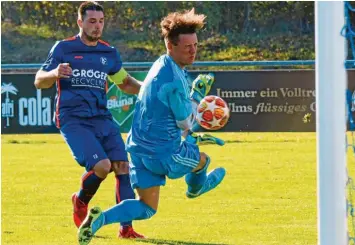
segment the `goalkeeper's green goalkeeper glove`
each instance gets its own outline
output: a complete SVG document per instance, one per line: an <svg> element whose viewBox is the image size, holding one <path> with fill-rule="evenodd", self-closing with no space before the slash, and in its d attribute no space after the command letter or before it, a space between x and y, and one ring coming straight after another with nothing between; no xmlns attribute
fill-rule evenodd
<svg viewBox="0 0 355 245"><path fill-rule="evenodd" d="M191 143L199 145L202 144L216 144L222 146L226 143L223 140L208 134L197 134L192 132L187 135L186 140L187 141Z"/></svg>
<svg viewBox="0 0 355 245"><path fill-rule="evenodd" d="M208 94L214 81L214 75L211 73L207 74L200 74L192 83L192 89L190 94L190 98L194 100L198 103Z"/></svg>

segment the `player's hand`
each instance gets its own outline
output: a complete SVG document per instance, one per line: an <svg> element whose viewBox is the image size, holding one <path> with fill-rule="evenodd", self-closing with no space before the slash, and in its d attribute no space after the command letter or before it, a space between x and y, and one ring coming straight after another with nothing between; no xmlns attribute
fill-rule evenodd
<svg viewBox="0 0 355 245"><path fill-rule="evenodd" d="M53 70L54 74L56 78L70 78L70 77L72 74L72 70L69 64L70 63L63 63L59 64L57 68Z"/></svg>
<svg viewBox="0 0 355 245"><path fill-rule="evenodd" d="M208 94L214 81L214 75L211 73L207 74L202 74L198 75L196 79L192 82L192 89L190 94L190 98L194 100L198 103Z"/></svg>
<svg viewBox="0 0 355 245"><path fill-rule="evenodd" d="M191 143L199 145L202 144L216 144L220 146L222 146L226 143L221 139L208 134L202 134L190 133L186 138L187 141Z"/></svg>

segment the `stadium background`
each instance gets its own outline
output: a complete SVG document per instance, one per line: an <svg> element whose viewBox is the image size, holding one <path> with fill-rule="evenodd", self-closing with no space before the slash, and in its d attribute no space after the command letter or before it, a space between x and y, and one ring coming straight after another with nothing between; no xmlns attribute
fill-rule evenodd
<svg viewBox="0 0 355 245"><path fill-rule="evenodd" d="M308 2L141 2L105 2L105 27L103 39L119 49L124 62L151 62L164 52L164 46L159 34L159 21L167 12L195 7L198 12L208 15L206 28L199 35L200 44L197 61L220 61L219 65L226 61L247 61L276 60L280 61L277 65L266 67L256 65L248 66L208 66L190 67L189 70L207 70L211 71L232 70L250 70L273 69L273 72L234 72L229 73L217 72L216 83L211 92L224 91L219 95L229 103L232 111L232 116L229 125L221 131L315 131L314 119L303 124L303 117L309 113L313 114L315 109L314 100L314 71L274 72L281 69L312 69L312 65L284 65L281 61L314 60L314 2ZM2 64L42 63L54 42L77 33L76 10L80 2L6 2L2 2L2 47L1 58ZM2 133L13 133L57 132L53 125L41 124L41 106L32 99L27 105L17 103L20 98L36 97L38 93L31 85L36 69L2 69L2 93L7 96L2 96ZM130 116L135 97L123 94L113 87L109 95L109 106L123 132L127 132L130 125ZM129 67L128 70L137 72L131 73L143 80L146 69ZM52 113L54 93L45 91L51 102L47 113ZM313 90L313 96L304 96L301 90ZM19 93L6 92L11 83ZM245 97L242 93L256 91L255 97ZM198 72L190 72L192 80ZM33 75L13 75L19 73L25 73ZM158 39L161 45L156 45ZM23 107L18 109L17 104ZM26 90L26 95L21 95ZM271 112L272 107L276 108Z"/></svg>
<svg viewBox="0 0 355 245"><path fill-rule="evenodd" d="M314 2L201 2L176 2L172 1L150 2L119 2L105 2L105 27L103 39L119 49L125 62L136 61L154 61L161 53L165 51L160 38L159 24L163 16L169 12L195 7L196 11L207 15L207 24L205 30L199 33L200 47L197 60L227 61L232 60L301 60L314 59ZM1 57L2 63L42 63L54 41L77 34L76 13L79 2L15 2L7 1L1 3L2 11L2 52Z"/></svg>

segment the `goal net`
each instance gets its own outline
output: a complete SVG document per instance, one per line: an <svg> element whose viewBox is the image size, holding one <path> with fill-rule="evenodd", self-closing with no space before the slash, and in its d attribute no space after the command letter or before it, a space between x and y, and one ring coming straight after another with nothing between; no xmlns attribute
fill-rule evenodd
<svg viewBox="0 0 355 245"><path fill-rule="evenodd" d="M346 145L348 154L347 169L347 207L348 229L348 245L355 245L355 184L354 180L355 172L354 158L355 154L355 138L354 134L355 130L355 125L354 118L353 114L355 110L355 93L349 89L347 89L346 97L347 103L347 107L348 129ZM355 20L355 9L350 2L345 2L345 25L342 32L343 35L346 39L347 51L347 59L351 61L346 63L346 67L349 68L354 67L355 53L355 28L354 24Z"/></svg>

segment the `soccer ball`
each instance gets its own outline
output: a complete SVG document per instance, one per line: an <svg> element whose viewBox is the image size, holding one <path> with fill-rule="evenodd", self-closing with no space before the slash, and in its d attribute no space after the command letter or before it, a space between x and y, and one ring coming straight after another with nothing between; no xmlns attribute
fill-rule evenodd
<svg viewBox="0 0 355 245"><path fill-rule="evenodd" d="M216 130L220 129L226 125L228 121L230 115L230 111L227 104L224 100L217 96L210 95L203 98L200 102L197 108L196 119L200 126L208 130Z"/></svg>

